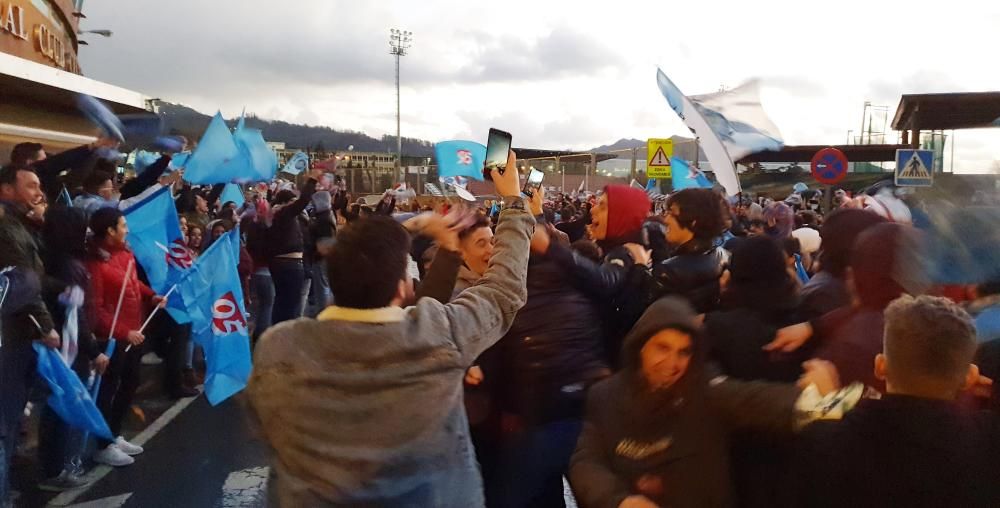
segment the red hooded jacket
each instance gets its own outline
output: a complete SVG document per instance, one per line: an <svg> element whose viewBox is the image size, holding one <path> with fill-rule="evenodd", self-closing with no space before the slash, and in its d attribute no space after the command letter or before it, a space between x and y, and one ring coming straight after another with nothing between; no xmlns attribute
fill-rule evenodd
<svg viewBox="0 0 1000 508"><path fill-rule="evenodd" d="M131 260L133 267L129 275L119 317L112 336L120 340L124 339L130 331L139 329L148 314L150 299L155 295L154 291L138 279L133 253L125 248L110 249L103 247L94 250L96 255L87 261L87 269L91 277L93 297L93 331L99 340L103 341L108 338L126 271Z"/></svg>

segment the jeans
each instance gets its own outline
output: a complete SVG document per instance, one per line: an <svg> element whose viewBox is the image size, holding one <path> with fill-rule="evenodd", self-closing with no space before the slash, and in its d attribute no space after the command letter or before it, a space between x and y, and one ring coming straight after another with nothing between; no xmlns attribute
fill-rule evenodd
<svg viewBox="0 0 1000 508"><path fill-rule="evenodd" d="M310 272L311 281L310 298L310 304L306 313L308 317L314 318L330 304L332 296L327 277L325 263L321 262L312 264Z"/></svg>
<svg viewBox="0 0 1000 508"><path fill-rule="evenodd" d="M302 259L292 259L274 258L271 263L270 271L274 286L274 302L272 314L272 325L301 317L303 300L302 295L305 279L304 267Z"/></svg>
<svg viewBox="0 0 1000 508"><path fill-rule="evenodd" d="M582 428L582 420L568 419L528 428L513 435L505 436L500 448L497 466L492 479L487 479L493 486L490 490L493 498L486 501L491 508L560 507L564 507L563 476L566 472Z"/></svg>
<svg viewBox="0 0 1000 508"><path fill-rule="evenodd" d="M64 470L68 472L82 474L83 431L73 428L63 422L60 418L47 404L40 415L39 429L38 455L44 477L48 479L56 477Z"/></svg>
<svg viewBox="0 0 1000 508"><path fill-rule="evenodd" d="M113 437L121 435L121 429L125 417L140 383L140 366L143 353L141 347L133 347L129 352L124 351L129 344L124 340L119 340L116 344L115 350L108 367L104 375L98 396L97 405L109 426ZM101 439L98 443L100 448L106 447L110 442Z"/></svg>
<svg viewBox="0 0 1000 508"><path fill-rule="evenodd" d="M255 321L253 337L254 343L265 330L271 326L272 320L272 313L275 297L275 290L270 270L266 268L257 270L253 275L251 280L252 294L252 310L250 311Z"/></svg>
<svg viewBox="0 0 1000 508"><path fill-rule="evenodd" d="M3 345L0 349L0 507L3 507L9 496L10 464L17 449L21 423L28 398L28 394L34 378L36 357L30 341L18 340L6 335Z"/></svg>

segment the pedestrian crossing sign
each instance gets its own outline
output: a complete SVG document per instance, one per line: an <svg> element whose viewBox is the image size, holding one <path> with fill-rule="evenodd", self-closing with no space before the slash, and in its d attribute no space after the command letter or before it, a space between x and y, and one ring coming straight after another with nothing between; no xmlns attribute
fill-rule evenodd
<svg viewBox="0 0 1000 508"><path fill-rule="evenodd" d="M932 185L933 177L933 166L934 154L933 150L914 150L896 150L896 159L895 182L896 186L917 186L928 187Z"/></svg>
<svg viewBox="0 0 1000 508"><path fill-rule="evenodd" d="M673 140L669 138L663 139L649 138L647 144L647 153L648 155L646 176L649 178L671 178L671 168L670 159L673 154Z"/></svg>

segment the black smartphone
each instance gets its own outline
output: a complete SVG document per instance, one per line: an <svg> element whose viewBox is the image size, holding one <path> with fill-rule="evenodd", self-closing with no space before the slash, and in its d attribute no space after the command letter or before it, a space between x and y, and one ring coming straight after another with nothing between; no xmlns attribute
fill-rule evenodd
<svg viewBox="0 0 1000 508"><path fill-rule="evenodd" d="M487 145L485 162L483 172L485 180L492 181L491 170L497 168L501 176L505 171L512 140L511 134L497 129L491 128L489 134Z"/></svg>
<svg viewBox="0 0 1000 508"><path fill-rule="evenodd" d="M532 167L521 192L526 196L530 198L534 195L532 194L539 189L543 181L544 173Z"/></svg>

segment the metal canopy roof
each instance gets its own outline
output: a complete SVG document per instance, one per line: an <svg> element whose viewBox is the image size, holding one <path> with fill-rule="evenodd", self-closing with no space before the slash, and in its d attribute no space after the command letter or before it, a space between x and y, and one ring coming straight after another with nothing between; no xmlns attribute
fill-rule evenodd
<svg viewBox="0 0 1000 508"><path fill-rule="evenodd" d="M737 162L743 164L755 162L809 162L819 150L830 147L826 145L787 145L782 150L759 152L745 157ZM881 144L872 144L870 145L837 145L831 146L842 151L850 162L865 162L894 161L896 149L913 149L911 145Z"/></svg>
<svg viewBox="0 0 1000 508"><path fill-rule="evenodd" d="M569 162L590 163L592 153L587 152L583 153L579 152L569 151L547 150L515 147L514 150L519 160L540 159L552 159L556 157L560 157L560 162ZM594 153L598 162L617 158L617 155L605 153Z"/></svg>
<svg viewBox="0 0 1000 508"><path fill-rule="evenodd" d="M976 93L903 94L892 123L892 128L896 130L945 130L1000 126L1000 92L980 92Z"/></svg>

